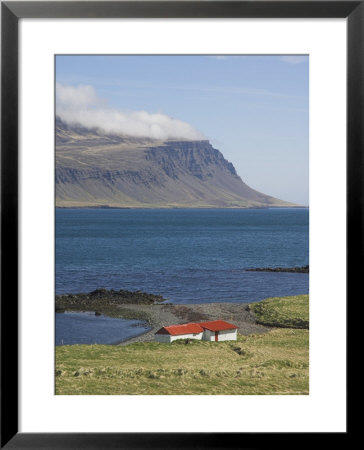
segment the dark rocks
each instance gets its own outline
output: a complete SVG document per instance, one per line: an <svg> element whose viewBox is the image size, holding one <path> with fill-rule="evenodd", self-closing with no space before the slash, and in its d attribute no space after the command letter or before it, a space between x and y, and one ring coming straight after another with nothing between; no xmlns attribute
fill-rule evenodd
<svg viewBox="0 0 364 450"><path fill-rule="evenodd" d="M130 291L122 290L116 291L112 289L110 290L103 288L99 288L87 294L85 293L58 295L56 297L56 305L58 305L72 299L77 303L81 304L104 300L108 302L117 303L148 304L159 303L165 300L161 295L156 295L147 293L140 291Z"/></svg>
<svg viewBox="0 0 364 450"><path fill-rule="evenodd" d="M309 273L309 265L305 265L307 266L288 268L281 267L271 268L258 268L246 269L246 271L250 271L250 272L254 271L261 272L281 272L300 273Z"/></svg>
<svg viewBox="0 0 364 450"><path fill-rule="evenodd" d="M246 352L240 347L234 347L233 350L235 352L239 355L245 356L246 354Z"/></svg>
<svg viewBox="0 0 364 450"><path fill-rule="evenodd" d="M121 317L128 318L128 312L122 307L130 305L149 305L158 304L166 300L161 296L138 291L135 292L122 290L117 291L101 288L93 291L87 294L83 293L68 295L56 295L55 300L55 308L56 312L74 311L83 312L87 311L92 312L97 316L104 314L111 317ZM131 318L146 320L144 315L139 314Z"/></svg>
<svg viewBox="0 0 364 450"><path fill-rule="evenodd" d="M108 295L109 294L109 291L106 289L97 289L93 291L88 294L92 297L103 297ZM110 292L111 293L111 290Z"/></svg>

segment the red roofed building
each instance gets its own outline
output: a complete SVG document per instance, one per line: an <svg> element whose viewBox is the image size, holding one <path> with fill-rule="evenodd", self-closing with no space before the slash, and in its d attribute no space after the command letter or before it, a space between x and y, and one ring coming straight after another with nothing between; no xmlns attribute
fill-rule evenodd
<svg viewBox="0 0 364 450"><path fill-rule="evenodd" d="M170 343L178 339L196 339L208 341L214 341L237 340L237 329L238 327L222 320L212 321L195 323L191 323L167 326L160 329L155 333L155 337L156 341L164 343Z"/></svg>

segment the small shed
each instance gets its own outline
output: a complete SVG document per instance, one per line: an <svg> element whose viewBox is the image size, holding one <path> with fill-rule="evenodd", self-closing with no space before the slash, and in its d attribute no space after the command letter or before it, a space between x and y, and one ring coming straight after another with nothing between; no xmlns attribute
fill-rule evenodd
<svg viewBox="0 0 364 450"><path fill-rule="evenodd" d="M203 340L210 341L220 341L233 340L237 340L237 331L238 327L225 321L221 320L213 321L198 323L204 329Z"/></svg>
<svg viewBox="0 0 364 450"><path fill-rule="evenodd" d="M162 343L170 343L178 339L188 339L186 338L210 341L216 341L237 340L237 326L221 320L217 320L213 321L195 323L191 323L167 326L160 328L155 334L155 340Z"/></svg>

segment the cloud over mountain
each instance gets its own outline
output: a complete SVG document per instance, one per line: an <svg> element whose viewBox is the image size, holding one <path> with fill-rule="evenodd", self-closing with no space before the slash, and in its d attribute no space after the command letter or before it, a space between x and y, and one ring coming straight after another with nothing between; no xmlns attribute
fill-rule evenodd
<svg viewBox="0 0 364 450"><path fill-rule="evenodd" d="M65 122L73 125L78 124L88 128L96 128L105 132L137 137L144 137L163 140L172 139L186 139L197 140L204 139L203 135L186 122L176 119L160 113L151 113L144 111L124 111L109 107L106 101L98 96L94 88L89 85L85 85L73 86L56 83L56 114Z"/></svg>

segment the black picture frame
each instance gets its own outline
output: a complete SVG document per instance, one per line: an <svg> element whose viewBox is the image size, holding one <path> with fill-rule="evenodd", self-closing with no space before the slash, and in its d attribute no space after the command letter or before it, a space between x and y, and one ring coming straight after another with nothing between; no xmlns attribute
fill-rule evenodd
<svg viewBox="0 0 364 450"><path fill-rule="evenodd" d="M1 5L1 174L1 448L12 449L117 449L158 449L247 448L270 447L272 442L279 437L280 448L292 444L291 434L245 433L57 433L18 433L18 426L18 301L18 128L18 23L21 18L234 18L347 18L348 57L347 62L347 209L347 304L356 295L364 268L363 259L363 174L364 75L364 1L317 1L313 0L299 1L236 1L96 1L90 2L72 1L39 2L3 1ZM300 437L300 444L305 444L312 434L306 433ZM348 436L349 428L346 433L339 433L336 439ZM319 444L320 437L315 433L315 441Z"/></svg>

